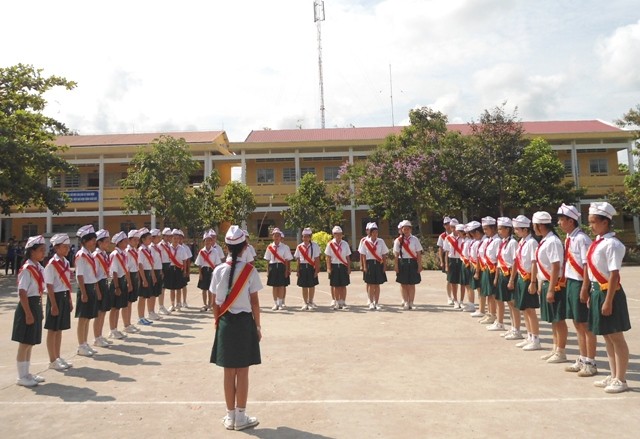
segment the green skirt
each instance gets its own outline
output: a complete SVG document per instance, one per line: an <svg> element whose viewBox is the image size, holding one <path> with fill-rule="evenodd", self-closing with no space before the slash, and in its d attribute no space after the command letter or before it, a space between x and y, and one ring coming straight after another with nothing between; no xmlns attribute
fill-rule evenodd
<svg viewBox="0 0 640 439"><path fill-rule="evenodd" d="M61 292L55 292L54 295L58 310L58 315L54 317L51 313L52 305L48 295L47 299L44 329L51 330L55 331L71 329L71 308L69 299L70 295L69 291L63 291Z"/></svg>
<svg viewBox="0 0 640 439"><path fill-rule="evenodd" d="M37 296L32 297L28 297L29 307L34 318L34 323L30 325L26 325L26 317L21 303L18 303L14 315L12 335L12 341L30 345L36 345L41 343L42 337L42 327L43 313L41 301L41 297Z"/></svg>
<svg viewBox="0 0 640 439"><path fill-rule="evenodd" d="M549 303L546 298L550 284L549 281L543 281L540 298L541 320L551 323L556 323L565 320L566 316L566 293L564 287L554 293L554 303Z"/></svg>
<svg viewBox="0 0 640 439"><path fill-rule="evenodd" d="M494 285L494 281L495 273L491 273L489 269L485 269L480 273L481 291L481 295L485 297L492 296L496 296L496 289Z"/></svg>
<svg viewBox="0 0 640 439"><path fill-rule="evenodd" d="M579 323L588 323L589 309L586 303L580 302L580 293L583 283L584 282L568 278L566 286L566 298L567 302L566 309L566 318L571 319Z"/></svg>
<svg viewBox="0 0 640 439"><path fill-rule="evenodd" d="M452 284L461 284L461 272L462 264L460 258L449 258L448 266L449 268L447 276L447 281Z"/></svg>
<svg viewBox="0 0 640 439"><path fill-rule="evenodd" d="M475 266L472 264L470 267L470 288L474 290L481 288L481 281L475 279L475 275L476 271Z"/></svg>
<svg viewBox="0 0 640 439"><path fill-rule="evenodd" d="M75 313L75 317L78 318L95 319L98 315L98 305L96 291L96 283L92 284L85 284L85 290L86 290L88 299L87 302L82 302L81 297L81 292L79 287L77 291Z"/></svg>
<svg viewBox="0 0 640 439"><path fill-rule="evenodd" d="M497 296L497 300L503 302L508 302L513 300L513 290L509 290L507 287L509 282L509 276L505 276L501 270L497 268L498 275Z"/></svg>
<svg viewBox="0 0 640 439"><path fill-rule="evenodd" d="M256 325L251 313L243 312L236 314L226 312L219 320L215 335L214 342L210 358L210 362L225 368L242 368L261 363L261 357Z"/></svg>
<svg viewBox="0 0 640 439"><path fill-rule="evenodd" d="M515 307L520 310L533 309L540 308L540 302L538 294L530 294L529 291L530 281L525 281L519 273L518 273L515 288L514 297Z"/></svg>
<svg viewBox="0 0 640 439"><path fill-rule="evenodd" d="M631 328L628 309L625 292L622 288L615 293L612 306L612 314L609 316L602 316L601 309L606 297L606 292L601 291L599 284L596 282L592 282L589 318L588 321L590 331L596 335L604 335L627 331Z"/></svg>

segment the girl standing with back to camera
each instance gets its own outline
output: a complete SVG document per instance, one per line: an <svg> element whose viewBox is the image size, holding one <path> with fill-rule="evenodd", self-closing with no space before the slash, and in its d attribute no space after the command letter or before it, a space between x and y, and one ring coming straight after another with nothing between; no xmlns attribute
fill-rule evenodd
<svg viewBox="0 0 640 439"><path fill-rule="evenodd" d="M224 238L230 252L226 262L218 265L213 273L210 290L214 296L214 304L213 311L216 327L215 337L210 362L224 368L224 390L227 413L222 422L227 430L243 430L259 424L257 418L248 416L245 411L248 397L249 379L249 367L261 363L259 342L261 338L260 311L258 293L262 286L257 270L251 265L241 260L240 256L246 249L246 240L243 231L236 225L232 225Z"/></svg>

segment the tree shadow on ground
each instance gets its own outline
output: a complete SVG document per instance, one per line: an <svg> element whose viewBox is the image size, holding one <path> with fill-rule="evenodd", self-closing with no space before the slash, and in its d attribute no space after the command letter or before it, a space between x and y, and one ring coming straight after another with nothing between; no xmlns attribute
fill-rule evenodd
<svg viewBox="0 0 640 439"><path fill-rule="evenodd" d="M260 428L259 426L256 428L244 430L240 432L248 435L263 439L335 439L328 436L317 434L283 426L274 428Z"/></svg>
<svg viewBox="0 0 640 439"><path fill-rule="evenodd" d="M108 370L89 367L73 367L64 372L64 375L74 377L83 378L87 381L98 382L116 381L119 382L133 382L136 380L129 377L125 377L118 373Z"/></svg>
<svg viewBox="0 0 640 439"><path fill-rule="evenodd" d="M96 391L90 388L65 385L57 383L44 383L31 388L36 395L56 397L66 402L83 402L88 401L103 402L116 401L115 397L107 395L98 395Z"/></svg>

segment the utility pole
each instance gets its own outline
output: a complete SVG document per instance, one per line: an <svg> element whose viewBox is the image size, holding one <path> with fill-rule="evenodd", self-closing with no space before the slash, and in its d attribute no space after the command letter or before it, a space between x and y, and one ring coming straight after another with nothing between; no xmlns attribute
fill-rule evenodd
<svg viewBox="0 0 640 439"><path fill-rule="evenodd" d="M325 20L324 4L324 0L314 0L314 21L317 26L318 54L319 75L320 97L321 126L323 130L325 127L325 117L324 94L323 76L322 59L321 27L321 22Z"/></svg>

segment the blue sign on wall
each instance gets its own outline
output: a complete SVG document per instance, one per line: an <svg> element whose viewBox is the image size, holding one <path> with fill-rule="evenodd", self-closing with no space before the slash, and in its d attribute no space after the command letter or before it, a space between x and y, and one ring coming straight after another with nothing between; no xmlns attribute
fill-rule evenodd
<svg viewBox="0 0 640 439"><path fill-rule="evenodd" d="M92 191L79 190L75 191L67 191L65 192L70 199L72 203L91 202L95 202L99 201L99 191Z"/></svg>

